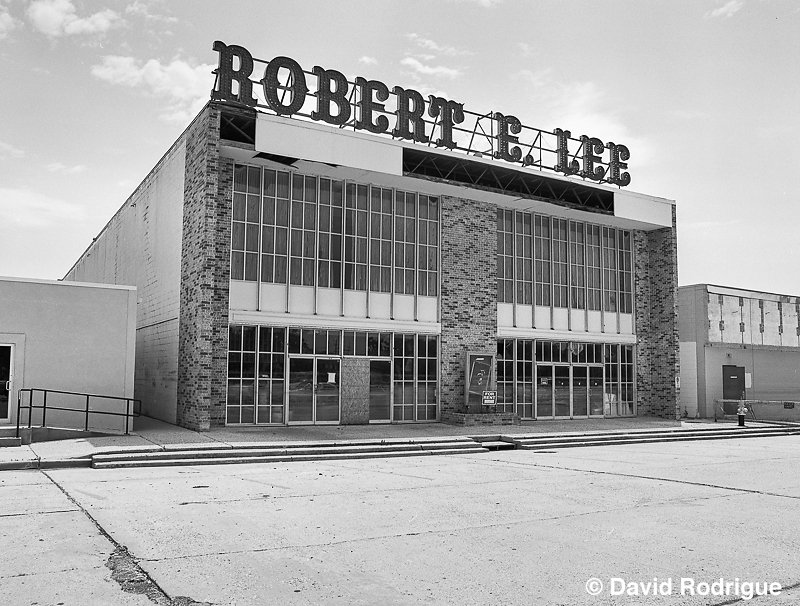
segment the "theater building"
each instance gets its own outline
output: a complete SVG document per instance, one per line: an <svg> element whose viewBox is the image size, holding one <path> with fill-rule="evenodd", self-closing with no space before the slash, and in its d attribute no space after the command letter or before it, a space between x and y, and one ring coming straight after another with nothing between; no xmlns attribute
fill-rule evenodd
<svg viewBox="0 0 800 606"><path fill-rule="evenodd" d="M544 131L522 125L513 115L468 112L459 103L360 78L351 83L335 70L306 71L286 56L259 62L243 48L216 42L219 61L212 98L65 276L66 280L134 285L138 295L135 389L146 414L200 430L219 425L396 423L464 420L458 413L492 411L501 420L651 415L673 418L678 414L677 274L674 202L628 191L627 148L589 136L573 138L568 130ZM483 356L489 370L482 388L498 392L495 406L469 404L468 354ZM253 70L265 64L263 79Z"/></svg>

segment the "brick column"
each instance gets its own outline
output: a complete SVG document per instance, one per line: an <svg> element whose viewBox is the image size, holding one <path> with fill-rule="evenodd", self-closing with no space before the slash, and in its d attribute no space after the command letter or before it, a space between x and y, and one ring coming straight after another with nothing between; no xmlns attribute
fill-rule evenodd
<svg viewBox="0 0 800 606"><path fill-rule="evenodd" d="M641 231L634 232L635 271L635 316L637 340L636 369L637 393L637 409L639 415L652 415L667 418L680 418L679 394L675 384L675 377L679 376L679 350L677 308L677 254L675 209L673 205L672 212L672 227L647 232Z"/></svg>
<svg viewBox="0 0 800 606"><path fill-rule="evenodd" d="M181 266L177 414L178 425L197 430L207 430L210 426L224 424L227 368L229 296L230 218L233 160L220 157L220 110L210 103L185 132L186 150Z"/></svg>
<svg viewBox="0 0 800 606"><path fill-rule="evenodd" d="M496 352L497 318L497 218L495 206L484 202L443 196L441 200L441 322L442 330L441 347L440 412L462 410L464 403L465 381L465 357L467 351Z"/></svg>

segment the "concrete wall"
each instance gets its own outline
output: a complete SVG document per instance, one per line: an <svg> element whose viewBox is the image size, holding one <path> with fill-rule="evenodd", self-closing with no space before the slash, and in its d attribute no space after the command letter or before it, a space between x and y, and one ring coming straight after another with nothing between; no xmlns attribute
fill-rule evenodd
<svg viewBox="0 0 800 606"><path fill-rule="evenodd" d="M136 286L138 295L136 327L136 360L135 397L142 399L143 413L171 422L176 422L179 296L181 237L185 163L185 145L183 138L176 142L115 215L63 279L70 281L95 282Z"/></svg>
<svg viewBox="0 0 800 606"><path fill-rule="evenodd" d="M800 401L800 348L790 350L782 348L732 347L714 345L706 348L705 366L706 372L705 397L707 404L707 414L713 417L713 403L722 397L722 365L743 366L746 372L751 374L752 386L746 390L746 399L771 400L791 400Z"/></svg>
<svg viewBox="0 0 800 606"><path fill-rule="evenodd" d="M136 292L134 288L0 278L0 344L14 344L11 402L11 419L15 422L17 395L20 388L37 388L134 398L134 371ZM71 427L83 424L83 415L48 413L48 424ZM93 426L98 429L120 426L121 421L104 416ZM65 407L83 406L84 399L59 397ZM113 401L114 410L124 412L124 403ZM91 406L103 407L98 401L93 401ZM52 406L55 400L49 397L48 402Z"/></svg>

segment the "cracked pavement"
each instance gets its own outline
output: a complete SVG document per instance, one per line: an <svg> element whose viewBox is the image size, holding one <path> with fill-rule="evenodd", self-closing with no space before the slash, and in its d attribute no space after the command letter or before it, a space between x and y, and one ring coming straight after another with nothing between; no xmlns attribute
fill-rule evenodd
<svg viewBox="0 0 800 606"><path fill-rule="evenodd" d="M778 595L748 600L749 605L800 603L800 473L800 437L625 445L543 451L503 451L489 454L141 469L20 471L0 473L0 543L11 557L0 558L0 579L5 605L55 605L334 604L482 604L500 602L526 604L728 604L742 601L737 596L683 595L636 597L586 594L586 579L645 581L687 577L709 582L721 579L780 583L785 589Z"/></svg>

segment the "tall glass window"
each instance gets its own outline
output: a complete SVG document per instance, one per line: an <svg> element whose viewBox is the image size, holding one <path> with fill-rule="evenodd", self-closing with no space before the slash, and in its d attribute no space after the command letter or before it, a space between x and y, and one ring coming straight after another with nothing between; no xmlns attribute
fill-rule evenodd
<svg viewBox="0 0 800 606"><path fill-rule="evenodd" d="M392 292L392 266L396 268L393 292L412 295L437 296L439 291L439 198L408 192L245 165L235 165L232 200L231 280L327 287L380 292Z"/></svg>
<svg viewBox="0 0 800 606"><path fill-rule="evenodd" d="M313 286L315 274L314 265L314 259L316 244L316 220L317 178L295 174L292 180L291 225L291 236L290 251L291 255L290 272L290 283L300 285Z"/></svg>
<svg viewBox="0 0 800 606"><path fill-rule="evenodd" d="M513 303L513 278L514 248L513 231L514 211L502 209L498 209L497 214L497 276L498 302Z"/></svg>
<svg viewBox="0 0 800 606"><path fill-rule="evenodd" d="M232 279L256 281L258 276L259 237L261 197L261 174L259 169L252 167L246 167L240 166L234 172L234 189L232 214L231 271Z"/></svg>
<svg viewBox="0 0 800 606"><path fill-rule="evenodd" d="M517 292L516 299L517 304L531 305L533 294L533 265L532 261L533 249L532 221L533 216L529 213L515 213L515 254L516 262L515 279Z"/></svg>
<svg viewBox="0 0 800 606"><path fill-rule="evenodd" d="M602 309L601 284L601 257L600 234L600 226L591 224L586 224L586 254L587 276L587 306L589 310L598 311Z"/></svg>
<svg viewBox="0 0 800 606"><path fill-rule="evenodd" d="M255 423L255 392L257 332L255 327L230 326L229 333L228 374L227 405L227 424Z"/></svg>
<svg viewBox="0 0 800 606"><path fill-rule="evenodd" d="M535 236L534 240L535 244L535 280L536 288L535 301L536 305L545 306L550 306L551 302L552 279L551 270L551 225L550 218L536 214L534 217Z"/></svg>
<svg viewBox="0 0 800 606"><path fill-rule="evenodd" d="M342 182L321 178L320 183L319 215L318 268L318 285L322 287L339 288L341 284L342 263L341 265L343 243L342 236L343 214L343 191Z"/></svg>
<svg viewBox="0 0 800 606"><path fill-rule="evenodd" d="M368 214L368 187L364 185L348 184L345 206L345 289L362 290L367 290L367 254L368 240L367 236Z"/></svg>
<svg viewBox="0 0 800 606"><path fill-rule="evenodd" d="M396 191L395 196L395 273L394 288L397 293L414 295L415 291L415 252L417 228L416 221L417 214L416 195L408 192Z"/></svg>
<svg viewBox="0 0 800 606"><path fill-rule="evenodd" d="M391 260L392 238L392 190L372 187L370 193L370 290L376 292L391 292Z"/></svg>
<svg viewBox="0 0 800 606"><path fill-rule="evenodd" d="M496 368L497 379L496 383L497 387L497 412L514 412L514 339L499 339L498 342Z"/></svg>
<svg viewBox="0 0 800 606"><path fill-rule="evenodd" d="M603 288L605 296L604 306L604 310L612 312L617 311L617 261L616 238L616 230L612 228L602 227L602 249L603 271Z"/></svg>
<svg viewBox="0 0 800 606"><path fill-rule="evenodd" d="M417 420L436 420L437 369L437 338L434 336L418 335L417 340Z"/></svg>
<svg viewBox="0 0 800 606"><path fill-rule="evenodd" d="M586 309L586 260L585 256L586 250L584 228L585 224L579 222L569 221L569 241L570 251L571 305L573 309Z"/></svg>
<svg viewBox="0 0 800 606"><path fill-rule="evenodd" d="M620 311L623 313L632 313L632 276L633 272L632 263L632 240L630 231L618 230L618 237L619 261L619 277Z"/></svg>
<svg viewBox="0 0 800 606"><path fill-rule="evenodd" d="M418 286L417 291L419 295L430 296L437 296L438 292L438 225L439 203L438 198L419 194L418 250Z"/></svg>
<svg viewBox="0 0 800 606"><path fill-rule="evenodd" d="M568 259L567 220L554 218L553 221L553 240L552 244L553 260L553 307L565 308L568 307L568 287L569 283L568 274Z"/></svg>
<svg viewBox="0 0 800 606"><path fill-rule="evenodd" d="M415 397L414 376L415 368L414 364L416 340L413 335L399 335L394 336L394 368L393 379L394 383L393 414L394 421L409 421L414 420Z"/></svg>

